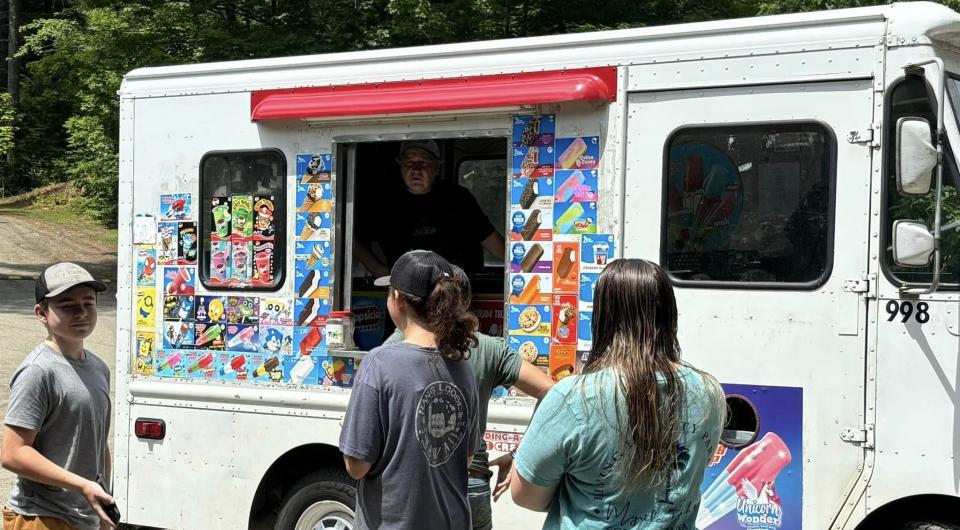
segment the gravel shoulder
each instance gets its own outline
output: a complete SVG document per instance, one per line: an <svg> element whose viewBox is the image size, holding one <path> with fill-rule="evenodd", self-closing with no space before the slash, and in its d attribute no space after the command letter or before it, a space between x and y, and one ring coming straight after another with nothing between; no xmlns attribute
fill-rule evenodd
<svg viewBox="0 0 960 530"><path fill-rule="evenodd" d="M111 368L111 389L115 387L116 317L116 247L101 242L92 229L58 225L47 223L25 216L0 213L0 232L5 236L0 239L0 342L3 346L3 352L0 356L0 407L5 415L8 400L10 378L22 360L45 336L44 328L33 316L35 278L46 266L59 261L72 261L85 267L97 278L108 282L109 290L100 296L98 306L99 321L95 332L84 345L104 360ZM0 469L0 503L5 503L15 479L9 472Z"/></svg>

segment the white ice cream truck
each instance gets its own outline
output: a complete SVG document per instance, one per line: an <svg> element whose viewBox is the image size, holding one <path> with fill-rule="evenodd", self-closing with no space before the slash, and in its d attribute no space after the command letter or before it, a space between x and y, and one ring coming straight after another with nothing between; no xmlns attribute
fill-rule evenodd
<svg viewBox="0 0 960 530"><path fill-rule="evenodd" d="M389 329L382 297L352 253L361 228L393 222L374 205L396 193L399 141L433 138L441 148L442 180L467 187L506 241L505 260L488 257L472 277L484 332L503 335L521 354L558 379L578 370L589 347L593 284L606 262L622 256L656 260L670 271L678 297L684 358L716 375L725 386L732 418L705 476L698 529L960 528L960 380L960 213L956 149L960 148L960 15L931 2L573 35L134 70L126 76L120 94L120 220L115 495L126 523L186 529L276 528L283 530L351 527L354 491L337 448L340 425L363 352L379 344ZM516 447L532 412L533 400L501 388L492 396L486 440L493 455ZM502 500L495 505L495 528L533 529L543 518ZM611 528L635 524L610 511Z"/></svg>

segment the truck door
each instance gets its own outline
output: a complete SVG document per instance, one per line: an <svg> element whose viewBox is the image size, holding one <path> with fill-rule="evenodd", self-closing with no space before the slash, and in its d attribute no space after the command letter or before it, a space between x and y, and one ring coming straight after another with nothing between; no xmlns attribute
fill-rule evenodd
<svg viewBox="0 0 960 530"><path fill-rule="evenodd" d="M782 528L828 528L860 471L864 456L862 444L843 441L863 425L867 305L866 295L870 244L869 229L872 148L869 143L874 99L870 79L826 82L631 93L628 103L624 236L624 256L656 260L669 270L674 282L680 316L680 336L684 359L714 375L725 385L734 419L726 435L733 447L720 449L704 480L705 492L697 528L735 528L757 516ZM763 466L749 466L754 458L763 460Z"/></svg>

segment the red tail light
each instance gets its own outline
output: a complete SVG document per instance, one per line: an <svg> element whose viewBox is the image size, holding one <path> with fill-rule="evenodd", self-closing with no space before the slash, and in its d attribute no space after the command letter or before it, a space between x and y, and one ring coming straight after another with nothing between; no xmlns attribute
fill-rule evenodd
<svg viewBox="0 0 960 530"><path fill-rule="evenodd" d="M141 418L135 419L135 434L137 438L143 439L160 440L165 437L165 422L159 419Z"/></svg>

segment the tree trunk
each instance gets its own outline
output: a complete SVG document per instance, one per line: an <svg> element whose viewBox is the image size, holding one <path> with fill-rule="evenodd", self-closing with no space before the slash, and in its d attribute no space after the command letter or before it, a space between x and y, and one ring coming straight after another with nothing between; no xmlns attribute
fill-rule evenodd
<svg viewBox="0 0 960 530"><path fill-rule="evenodd" d="M18 59L15 57L18 51L19 39L19 0L8 0L8 43L7 66L7 88L11 98L15 110L19 104L19 78Z"/></svg>

